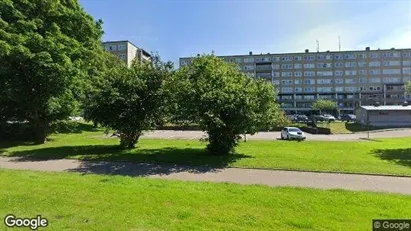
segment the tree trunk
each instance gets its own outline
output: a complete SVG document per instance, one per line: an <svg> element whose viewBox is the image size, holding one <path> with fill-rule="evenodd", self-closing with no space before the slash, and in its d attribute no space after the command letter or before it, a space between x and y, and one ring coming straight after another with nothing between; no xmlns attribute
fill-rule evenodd
<svg viewBox="0 0 411 231"><path fill-rule="evenodd" d="M47 131L47 127L45 122L40 120L36 120L34 123L34 127L35 131L34 133L35 135L34 140L35 144L42 144L46 143Z"/></svg>

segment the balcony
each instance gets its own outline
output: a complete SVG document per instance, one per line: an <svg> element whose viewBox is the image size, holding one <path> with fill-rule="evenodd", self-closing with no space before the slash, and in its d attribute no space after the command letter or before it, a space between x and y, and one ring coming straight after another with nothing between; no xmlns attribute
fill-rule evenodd
<svg viewBox="0 0 411 231"><path fill-rule="evenodd" d="M256 73L256 77L265 78L270 78L271 80L272 76L272 73L270 72L268 73Z"/></svg>
<svg viewBox="0 0 411 231"><path fill-rule="evenodd" d="M272 69L271 65L256 65L256 70L267 70L271 71Z"/></svg>

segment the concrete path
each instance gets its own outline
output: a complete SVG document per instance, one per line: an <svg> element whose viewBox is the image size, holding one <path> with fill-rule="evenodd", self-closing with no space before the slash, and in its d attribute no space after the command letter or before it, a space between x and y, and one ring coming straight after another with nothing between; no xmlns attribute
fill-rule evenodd
<svg viewBox="0 0 411 231"><path fill-rule="evenodd" d="M359 191L369 191L405 194L411 195L411 177L401 177L379 176L347 174L320 173L289 171L265 170L233 168L218 169L214 168L173 165L161 165L141 163L123 162L89 161L84 161L68 159L48 160L33 160L13 157L13 158L0 156L0 169L20 169L44 171L61 171L97 174L107 174L131 176L141 176L145 177L191 181L228 182L243 184L260 184L270 186L282 186L307 187L325 189L343 189Z"/></svg>
<svg viewBox="0 0 411 231"><path fill-rule="evenodd" d="M201 131L187 131L165 130L155 130L157 131L146 132L142 137L150 138L173 139L186 139L197 140L203 137L207 137L205 133ZM322 135L318 135L306 134L308 140L335 141L357 141L366 139L368 136L367 132L358 132L351 134L344 134ZM411 137L411 129L395 129L393 130L383 130L371 131L369 137L371 139L379 138L400 137ZM259 132L252 136L247 134L247 140L275 140L280 138L280 132Z"/></svg>

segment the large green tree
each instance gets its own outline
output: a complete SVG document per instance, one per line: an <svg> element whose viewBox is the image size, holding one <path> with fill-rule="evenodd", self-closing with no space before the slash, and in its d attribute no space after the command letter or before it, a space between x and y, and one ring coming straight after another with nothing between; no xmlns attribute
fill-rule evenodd
<svg viewBox="0 0 411 231"><path fill-rule="evenodd" d="M273 124L279 114L279 108L276 102L276 93L273 85L263 80L258 80L250 78L238 71L236 67L213 55L204 55L193 60L192 65L180 69L178 73L170 83L170 88L172 89L174 102L169 105L175 105L175 111L176 117L191 122L198 123L203 131L207 131L209 144L207 148L210 153L218 155L225 155L231 152L240 139L240 135L248 133L253 134L262 128L266 128Z"/></svg>
<svg viewBox="0 0 411 231"><path fill-rule="evenodd" d="M314 102L311 107L315 110L319 110L321 112L319 113L326 112L331 112L337 110L337 105L335 101L319 99Z"/></svg>
<svg viewBox="0 0 411 231"><path fill-rule="evenodd" d="M87 100L85 113L89 116L87 117L105 127L112 129L118 132L120 137L120 147L127 149L134 148L143 132L147 130L152 130L163 124L167 110L167 106L169 98L169 92L164 86L173 73L172 71L173 67L171 63L163 63L158 56L154 56L152 63L141 63L136 59L130 68L123 66L115 68L108 72L105 80Z"/></svg>
<svg viewBox="0 0 411 231"><path fill-rule="evenodd" d="M45 143L49 126L54 121L66 118L78 109L79 103L83 98L86 91L100 74L99 65L103 61L104 51L101 45L101 38L102 34L101 21L94 21L92 17L85 12L77 0L1 0L0 5L0 107L0 120L27 120L35 131L34 140L38 143Z"/></svg>

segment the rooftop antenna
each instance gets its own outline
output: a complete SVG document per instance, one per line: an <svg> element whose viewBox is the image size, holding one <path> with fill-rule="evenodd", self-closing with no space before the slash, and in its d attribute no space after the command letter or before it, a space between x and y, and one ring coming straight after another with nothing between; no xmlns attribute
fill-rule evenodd
<svg viewBox="0 0 411 231"><path fill-rule="evenodd" d="M341 51L341 45L340 36L338 36L339 47L339 51Z"/></svg>
<svg viewBox="0 0 411 231"><path fill-rule="evenodd" d="M317 46L317 52L319 52L319 42L320 41L316 40Z"/></svg>

